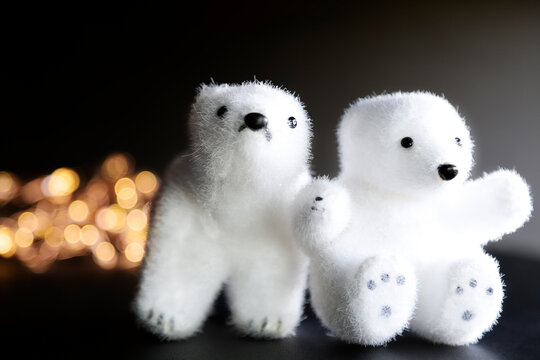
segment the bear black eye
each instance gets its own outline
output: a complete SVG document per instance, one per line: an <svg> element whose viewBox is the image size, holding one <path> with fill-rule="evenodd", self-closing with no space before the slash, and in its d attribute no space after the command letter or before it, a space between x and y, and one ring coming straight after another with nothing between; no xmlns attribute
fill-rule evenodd
<svg viewBox="0 0 540 360"><path fill-rule="evenodd" d="M289 117L288 122L289 127L291 128L295 128L297 125L297 120L293 117Z"/></svg>
<svg viewBox="0 0 540 360"><path fill-rule="evenodd" d="M455 137L456 144L461 147L462 146L461 139L459 137Z"/></svg>
<svg viewBox="0 0 540 360"><path fill-rule="evenodd" d="M221 118L223 117L228 110L226 106L221 106L217 111L217 116Z"/></svg>
<svg viewBox="0 0 540 360"><path fill-rule="evenodd" d="M410 137L404 137L401 141L401 146L405 148L409 148L413 146L413 139Z"/></svg>

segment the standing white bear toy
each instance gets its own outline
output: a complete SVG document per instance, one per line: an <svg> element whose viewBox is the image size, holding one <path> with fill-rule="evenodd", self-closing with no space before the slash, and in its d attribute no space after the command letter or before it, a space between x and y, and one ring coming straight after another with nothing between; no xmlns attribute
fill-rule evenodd
<svg viewBox="0 0 540 360"><path fill-rule="evenodd" d="M309 119L299 99L286 91L265 83L252 82L239 85L218 85L202 86L192 107L189 123L191 145L190 152L178 158L170 168L160 197L155 201L149 235L148 252L145 258L140 287L135 303L138 318L153 332L166 339L188 338L200 329L224 283L234 326L243 333L257 337L280 338L293 334L302 314L307 272L307 259L297 246L291 234L292 202L299 190L311 181L309 169L311 131Z"/></svg>
<svg viewBox="0 0 540 360"><path fill-rule="evenodd" d="M473 144L464 121L448 101L431 93L416 92L391 94L360 99L347 109L338 128L338 135L341 172L336 180L319 179L300 193L295 223L298 241L311 259L310 278L311 303L323 324L339 337L349 342L371 345L381 345L391 340L408 326L419 335L434 342L453 345L474 343L495 324L501 310L503 287L497 261L482 250L483 245L514 231L527 221L532 210L532 202L527 183L514 171L501 169L475 180L468 179L473 162L472 155Z"/></svg>

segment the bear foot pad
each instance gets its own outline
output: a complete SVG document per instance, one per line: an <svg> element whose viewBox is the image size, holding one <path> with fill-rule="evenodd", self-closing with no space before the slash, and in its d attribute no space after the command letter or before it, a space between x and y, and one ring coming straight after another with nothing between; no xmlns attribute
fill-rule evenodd
<svg viewBox="0 0 540 360"><path fill-rule="evenodd" d="M355 279L357 286L357 290L350 305L351 316L355 319L353 326L357 342L368 345L378 345L386 343L402 332L407 325L413 313L416 300L416 279L410 267L394 258L380 258L369 258L362 264L357 273Z"/></svg>
<svg viewBox="0 0 540 360"><path fill-rule="evenodd" d="M503 290L498 271L495 267L483 267L479 264L469 263L460 263L459 266L455 266L451 272L448 291L440 312L440 316L436 323L442 325L436 331L437 341L453 345L462 345L476 342L484 333L489 330L496 321L500 313L503 296Z"/></svg>

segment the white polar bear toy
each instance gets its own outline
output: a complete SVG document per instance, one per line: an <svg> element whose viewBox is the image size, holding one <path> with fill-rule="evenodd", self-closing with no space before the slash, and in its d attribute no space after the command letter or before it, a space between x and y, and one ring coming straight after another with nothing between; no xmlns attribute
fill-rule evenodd
<svg viewBox="0 0 540 360"><path fill-rule="evenodd" d="M307 277L307 260L292 237L292 202L299 191L311 181L309 165L310 156L311 123L299 99L287 91L263 82L248 82L240 85L210 85L201 87L192 107L189 122L191 146L188 153L178 158L169 169L161 194L154 203L147 252L144 262L139 290L134 303L136 312L141 322L154 333L165 339L183 339L199 331L224 283L234 327L244 334L264 338L282 338L293 334L302 314Z"/></svg>
<svg viewBox="0 0 540 360"><path fill-rule="evenodd" d="M295 219L296 237L310 258L310 295L314 310L325 326L339 337L349 342L367 345L382 345L391 340L408 326L417 334L436 343L455 345L475 343L494 325L501 311L503 288L497 261L483 251L483 245L514 231L527 221L532 211L532 202L527 183L514 171L501 169L475 180L468 179L473 162L472 155L473 144L466 124L452 105L441 97L423 92L389 94L360 99L346 110L338 128L338 137L341 172L335 180L317 179L299 194Z"/></svg>

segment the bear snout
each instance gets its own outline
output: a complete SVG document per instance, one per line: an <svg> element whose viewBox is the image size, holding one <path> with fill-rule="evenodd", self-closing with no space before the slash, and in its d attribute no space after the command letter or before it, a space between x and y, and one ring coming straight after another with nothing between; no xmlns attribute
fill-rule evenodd
<svg viewBox="0 0 540 360"><path fill-rule="evenodd" d="M249 128L254 131L256 131L264 128L267 126L268 122L267 118L262 114L253 112L255 113L249 113L245 115L244 120L245 126ZM246 127L241 127L241 131L242 129Z"/></svg>
<svg viewBox="0 0 540 360"><path fill-rule="evenodd" d="M458 170L456 166L451 164L443 164L438 167L438 171L439 175L442 180L447 181L454 179L457 175L458 174Z"/></svg>

